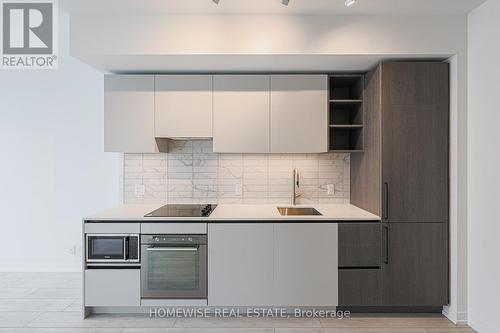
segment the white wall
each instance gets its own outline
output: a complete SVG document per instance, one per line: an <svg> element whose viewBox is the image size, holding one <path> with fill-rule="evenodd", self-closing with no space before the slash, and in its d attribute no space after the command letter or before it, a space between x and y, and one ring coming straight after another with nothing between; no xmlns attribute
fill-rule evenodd
<svg viewBox="0 0 500 333"><path fill-rule="evenodd" d="M175 15L144 13L79 13L71 15L71 54L104 70L117 72L130 71L174 71L181 72L204 71L283 71L340 70L358 64L367 71L370 66L363 66L368 60L372 66L382 57L429 56L445 57L457 54L466 55L466 16L349 16L301 15Z"/></svg>
<svg viewBox="0 0 500 333"><path fill-rule="evenodd" d="M76 244L77 251L81 241L81 218L98 210L117 204L119 199L118 155L103 153L103 75L68 55L69 24L67 15L60 19L60 65L58 70L21 71L17 70L0 71L0 175L1 179L0 198L1 225L0 250L0 270L20 271L24 270L43 271L80 270L80 254L72 255L69 250Z"/></svg>
<svg viewBox="0 0 500 333"><path fill-rule="evenodd" d="M144 13L128 14L115 14L111 13L91 14L72 14L71 19L71 54L76 55L220 55L266 55L293 54L297 55L342 54L352 55L389 54L434 54L449 55L466 51L466 16L367 16L283 15L172 15Z"/></svg>
<svg viewBox="0 0 500 333"><path fill-rule="evenodd" d="M450 238L450 279L451 301L450 306L445 308L445 315L456 323L467 323L467 225L466 221L467 207L467 148L466 144L467 138L467 119L466 106L467 102L466 89L466 70L460 70L461 66L459 56L454 56L448 59L450 66L450 179L450 226L449 230Z"/></svg>
<svg viewBox="0 0 500 333"><path fill-rule="evenodd" d="M469 58L468 69L469 73L468 90L468 152L468 236L468 282L469 318L470 325L482 333L498 332L498 323L500 292L500 261L498 257L500 253L500 220L498 216L500 179L500 133L499 129L500 119L500 111L498 102L500 69L498 62L500 54L500 1L490 0L470 14L468 22L469 28L468 38Z"/></svg>

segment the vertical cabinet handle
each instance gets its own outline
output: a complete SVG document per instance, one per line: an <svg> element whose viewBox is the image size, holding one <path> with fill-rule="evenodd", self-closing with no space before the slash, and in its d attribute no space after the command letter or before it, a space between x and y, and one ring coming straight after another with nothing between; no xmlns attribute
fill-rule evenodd
<svg viewBox="0 0 500 333"><path fill-rule="evenodd" d="M389 211L388 213L389 207L389 186L387 182L384 182L384 218L386 221L389 217Z"/></svg>
<svg viewBox="0 0 500 333"><path fill-rule="evenodd" d="M384 226L385 234L385 241L386 239L385 246L385 261L384 259L385 264L388 264L389 262L389 228L388 226Z"/></svg>

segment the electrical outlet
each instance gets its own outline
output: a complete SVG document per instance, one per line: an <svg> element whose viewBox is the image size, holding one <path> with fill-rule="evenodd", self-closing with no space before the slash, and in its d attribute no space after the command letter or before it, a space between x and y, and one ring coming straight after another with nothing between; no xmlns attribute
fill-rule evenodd
<svg viewBox="0 0 500 333"><path fill-rule="evenodd" d="M143 185L135 185L135 195L139 197L142 196L144 196L145 192L145 186Z"/></svg>
<svg viewBox="0 0 500 333"><path fill-rule="evenodd" d="M327 195L335 195L335 184L327 184Z"/></svg>
<svg viewBox="0 0 500 333"><path fill-rule="evenodd" d="M76 245L73 245L72 247L68 249L68 253L71 255L76 255L77 253L77 249Z"/></svg>
<svg viewBox="0 0 500 333"><path fill-rule="evenodd" d="M235 195L238 196L242 196L242 193L243 189L242 184L235 184Z"/></svg>

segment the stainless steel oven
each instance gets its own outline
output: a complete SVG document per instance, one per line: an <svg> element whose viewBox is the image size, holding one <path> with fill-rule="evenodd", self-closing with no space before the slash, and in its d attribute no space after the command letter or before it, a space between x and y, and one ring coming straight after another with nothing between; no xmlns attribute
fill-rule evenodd
<svg viewBox="0 0 500 333"><path fill-rule="evenodd" d="M207 235L141 235L141 298L178 299L207 299Z"/></svg>
<svg viewBox="0 0 500 333"><path fill-rule="evenodd" d="M86 234L86 262L91 263L136 263L140 262L140 253L139 234Z"/></svg>

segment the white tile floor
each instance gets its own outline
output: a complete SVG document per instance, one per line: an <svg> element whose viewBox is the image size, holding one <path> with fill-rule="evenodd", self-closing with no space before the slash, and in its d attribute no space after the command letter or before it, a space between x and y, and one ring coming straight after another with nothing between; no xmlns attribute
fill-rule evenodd
<svg viewBox="0 0 500 333"><path fill-rule="evenodd" d="M471 329L454 325L442 316L390 316L386 315L357 317L340 320L336 319L279 319L227 318L223 319L205 318L152 319L145 315L94 315L85 320L81 320L81 273L0 273L0 332L19 333L200 333L399 333L475 333Z"/></svg>

